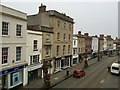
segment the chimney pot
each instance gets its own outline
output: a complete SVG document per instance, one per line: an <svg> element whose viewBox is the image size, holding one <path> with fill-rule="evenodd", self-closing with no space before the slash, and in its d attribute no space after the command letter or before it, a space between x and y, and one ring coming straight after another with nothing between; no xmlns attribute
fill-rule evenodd
<svg viewBox="0 0 120 90"><path fill-rule="evenodd" d="M81 31L78 31L78 34L81 35Z"/></svg>
<svg viewBox="0 0 120 90"><path fill-rule="evenodd" d="M46 10L46 6L42 4L41 5L39 8L39 13L47 11Z"/></svg>

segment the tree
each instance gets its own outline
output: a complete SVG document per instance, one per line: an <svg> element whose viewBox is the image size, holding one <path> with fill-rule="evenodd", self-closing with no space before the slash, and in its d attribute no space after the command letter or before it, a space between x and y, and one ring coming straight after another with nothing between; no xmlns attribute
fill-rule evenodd
<svg viewBox="0 0 120 90"><path fill-rule="evenodd" d="M50 86L50 74L48 74L48 68L52 68L51 62L46 61L43 63L42 70L43 68L43 73L44 83L44 87L49 88Z"/></svg>

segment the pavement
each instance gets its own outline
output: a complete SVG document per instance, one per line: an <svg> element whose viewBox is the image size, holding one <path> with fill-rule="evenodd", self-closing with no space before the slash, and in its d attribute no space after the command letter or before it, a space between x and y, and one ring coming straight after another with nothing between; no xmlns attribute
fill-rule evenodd
<svg viewBox="0 0 120 90"><path fill-rule="evenodd" d="M51 85L50 89L51 88L65 80L72 76L74 70L80 68L78 69L82 69L84 64L83 63L84 62L79 63L76 65L61 71L51 75L51 80L50 78ZM44 80L42 79L38 79L31 81L29 84L21 88L28 88L26 89L33 88L43 88L43 86ZM89 67L94 64L98 62L97 58L92 59L88 60ZM70 75L66 76L66 71L69 70L69 74ZM103 56L103 58L106 58L106 56Z"/></svg>

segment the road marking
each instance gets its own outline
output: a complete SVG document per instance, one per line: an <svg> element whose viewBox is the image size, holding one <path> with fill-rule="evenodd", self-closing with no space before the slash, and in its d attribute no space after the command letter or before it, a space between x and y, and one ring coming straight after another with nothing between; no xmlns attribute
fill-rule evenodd
<svg viewBox="0 0 120 90"><path fill-rule="evenodd" d="M57 77L53 79L57 80L60 78Z"/></svg>
<svg viewBox="0 0 120 90"><path fill-rule="evenodd" d="M109 60L106 62L111 62Z"/></svg>
<svg viewBox="0 0 120 90"><path fill-rule="evenodd" d="M100 82L101 84L104 83L104 80L101 80Z"/></svg>

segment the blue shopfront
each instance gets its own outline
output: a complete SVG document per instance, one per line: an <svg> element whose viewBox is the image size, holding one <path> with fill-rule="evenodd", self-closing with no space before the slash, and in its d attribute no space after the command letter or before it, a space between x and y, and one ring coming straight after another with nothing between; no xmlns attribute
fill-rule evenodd
<svg viewBox="0 0 120 90"><path fill-rule="evenodd" d="M19 66L9 69L0 71L0 76L2 77L1 82L2 80L2 88L5 89L10 89L23 84L23 80L24 76L23 78L24 73L23 75L24 71L25 67L26 69L26 65L21 65L23 66Z"/></svg>

